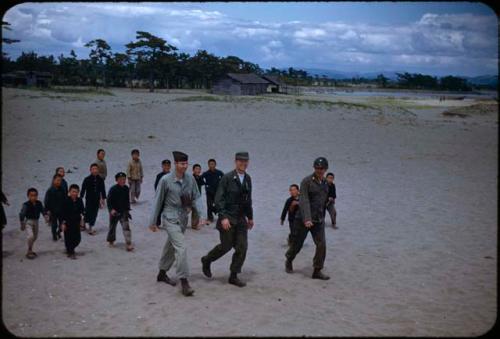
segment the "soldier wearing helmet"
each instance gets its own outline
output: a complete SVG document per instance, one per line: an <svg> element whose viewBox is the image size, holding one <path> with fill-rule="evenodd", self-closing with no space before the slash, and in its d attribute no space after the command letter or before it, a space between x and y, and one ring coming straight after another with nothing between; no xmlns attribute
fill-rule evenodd
<svg viewBox="0 0 500 339"><path fill-rule="evenodd" d="M325 174L328 168L328 163L327 159L323 157L319 157L313 162L314 173L305 177L300 184L299 208L294 221L295 232L292 236L291 243L286 254L286 262L285 267L287 273L293 273L293 269L292 262L301 249L308 234L310 231L317 249L313 260L314 272L311 278L315 279L328 280L330 277L320 272L323 268L326 254L325 227L325 212L328 199L328 185L325 178Z"/></svg>

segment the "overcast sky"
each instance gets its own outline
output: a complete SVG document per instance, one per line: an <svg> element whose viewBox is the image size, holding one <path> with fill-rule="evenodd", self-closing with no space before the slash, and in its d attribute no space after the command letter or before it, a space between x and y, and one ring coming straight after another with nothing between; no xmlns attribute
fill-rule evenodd
<svg viewBox="0 0 500 339"><path fill-rule="evenodd" d="M498 74L498 23L495 13L484 4L462 2L420 3L262 3L111 3L23 3L8 10L2 20L11 22L12 31L2 31L6 37L21 39L20 43L3 46L4 51L15 58L23 51L34 51L40 54L68 55L73 48L79 58L88 57L88 49L82 46L92 39L101 38L107 41L115 51L124 52L125 44L135 39L135 32L140 29L164 38L183 52L193 54L200 48L219 56L235 55L264 67L298 67L362 72L383 71L404 71L434 74L473 75Z"/></svg>

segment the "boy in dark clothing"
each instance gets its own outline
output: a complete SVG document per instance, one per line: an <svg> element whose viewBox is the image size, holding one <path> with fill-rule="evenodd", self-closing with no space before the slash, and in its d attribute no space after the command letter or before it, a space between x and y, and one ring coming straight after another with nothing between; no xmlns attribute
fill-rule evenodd
<svg viewBox="0 0 500 339"><path fill-rule="evenodd" d="M288 214L288 219L290 232L288 236L288 245L290 245L293 234L293 225L295 217L295 214L298 208L299 187L296 183L289 186L290 197L286 201L284 206L282 212L280 220L280 224L283 225L287 214Z"/></svg>
<svg viewBox="0 0 500 339"><path fill-rule="evenodd" d="M205 183L201 175L201 165L199 164L194 164L192 168L193 177L195 178L198 189L201 195L202 188ZM199 220L199 216L195 209L192 209L191 220L191 225L193 229L198 230L200 229Z"/></svg>
<svg viewBox="0 0 500 339"><path fill-rule="evenodd" d="M3 204L5 204L9 207L9 203L7 198L1 190L0 191L0 222L2 230L7 224L7 221L5 213L3 206Z"/></svg>
<svg viewBox="0 0 500 339"><path fill-rule="evenodd" d="M110 216L109 231L107 237L107 241L112 248L116 239L116 227L119 221L122 227L124 236L126 243L126 247L127 251L132 251L134 248L131 241L131 232L129 224L129 219L131 219L130 212L129 214L130 209L129 188L126 184L126 173L120 172L115 175L115 178L117 184L111 187L108 194L107 204Z"/></svg>
<svg viewBox="0 0 500 339"><path fill-rule="evenodd" d="M81 198L85 197L85 223L88 223L89 227L88 230L88 234L94 235L97 233L92 228L95 224L99 208L100 207L104 207L104 200L106 199L105 184L103 179L99 174L98 164L93 163L90 167L91 174L85 178L82 184L82 188L80 194Z"/></svg>
<svg viewBox="0 0 500 339"><path fill-rule="evenodd" d="M65 179L64 180L65 172L65 171L63 167L57 167L55 173L56 174L60 175L62 179L61 180L61 186L63 189L66 195L68 194L68 185Z"/></svg>
<svg viewBox="0 0 500 339"><path fill-rule="evenodd" d="M334 173L329 172L326 177L328 185L328 201L326 210L327 210L329 214L331 219L332 227L337 230L336 221L336 217L337 213L335 207L336 191L336 187L334 181Z"/></svg>
<svg viewBox="0 0 500 339"><path fill-rule="evenodd" d="M26 230L28 238L28 251L26 255L27 259L34 259L37 255L33 250L33 245L36 240L38 235L39 225L38 223L40 215L44 213L43 205L38 199L38 192L35 188L31 188L27 190L28 201L24 202L21 210L19 214L21 228L21 232Z"/></svg>
<svg viewBox="0 0 500 339"><path fill-rule="evenodd" d="M162 172L158 173L155 180L154 187L155 191L156 191L158 184L161 178L165 175L169 173L171 168L171 164L170 160L166 159L164 160L163 160L161 164L162 166Z"/></svg>
<svg viewBox="0 0 500 339"><path fill-rule="evenodd" d="M56 241L61 238L61 231L62 211L62 207L64 202L67 195L62 186L62 177L56 173L53 178L52 186L48 189L45 195L44 201L44 205L45 209L47 222L50 223L52 232L53 240Z"/></svg>
<svg viewBox="0 0 500 339"><path fill-rule="evenodd" d="M215 208L215 197L220 179L223 177L224 173L216 168L216 163L215 159L208 159L208 167L209 169L202 174L202 178L204 181L206 194L207 206L207 224L208 224L214 221L213 213L216 213Z"/></svg>
<svg viewBox="0 0 500 339"><path fill-rule="evenodd" d="M75 249L79 244L81 240L81 236L80 223L85 211L82 199L78 197L79 193L79 188L77 184L72 184L69 189L69 195L66 199L63 205L63 220L62 227L64 234L64 240L68 258L76 259Z"/></svg>

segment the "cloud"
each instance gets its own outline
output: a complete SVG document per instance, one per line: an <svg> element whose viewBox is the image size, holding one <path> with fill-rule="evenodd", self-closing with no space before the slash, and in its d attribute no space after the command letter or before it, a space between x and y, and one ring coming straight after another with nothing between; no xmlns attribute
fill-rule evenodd
<svg viewBox="0 0 500 339"><path fill-rule="evenodd" d="M498 24L496 16L472 14L444 14L426 13L414 22L391 24L358 23L334 21L317 21L287 20L285 13L282 20L244 20L220 11L208 10L203 4L187 3L26 3L12 7L3 19L11 23L12 31L4 31L5 36L20 39L21 43L4 46L6 51L15 57L22 51L34 50L41 54L68 54L70 49L75 49L79 57L87 57L89 50L82 45L95 38L105 39L115 51L125 51L124 45L134 39L136 31L144 30L164 38L183 52L194 53L201 48L220 56L235 55L266 67L304 67L372 71L381 68L399 70L403 68L435 72L464 72L480 74L493 71L497 72Z"/></svg>

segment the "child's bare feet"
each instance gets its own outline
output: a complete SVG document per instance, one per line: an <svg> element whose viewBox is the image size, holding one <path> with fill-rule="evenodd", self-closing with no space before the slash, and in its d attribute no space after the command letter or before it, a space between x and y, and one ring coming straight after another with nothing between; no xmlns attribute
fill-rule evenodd
<svg viewBox="0 0 500 339"><path fill-rule="evenodd" d="M114 242L110 241L108 241L108 246L111 247L115 247L114 244Z"/></svg>
<svg viewBox="0 0 500 339"><path fill-rule="evenodd" d="M126 250L129 251L133 251L134 250L134 246L133 248L132 244L130 244L126 246Z"/></svg>

